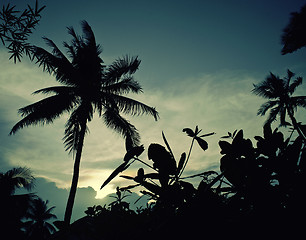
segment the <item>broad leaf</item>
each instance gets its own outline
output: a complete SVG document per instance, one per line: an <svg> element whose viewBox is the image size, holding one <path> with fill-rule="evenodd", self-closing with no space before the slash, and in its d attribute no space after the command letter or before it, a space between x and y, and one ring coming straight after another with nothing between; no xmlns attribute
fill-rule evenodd
<svg viewBox="0 0 306 240"><path fill-rule="evenodd" d="M133 158L134 156L138 156L137 157L141 155L144 150L144 149L143 145L139 146L133 147L125 154L124 159L125 163L126 162Z"/></svg>
<svg viewBox="0 0 306 240"><path fill-rule="evenodd" d="M155 179L159 179L160 175L157 173L147 173L149 174L145 174L144 177L145 178Z"/></svg>
<svg viewBox="0 0 306 240"><path fill-rule="evenodd" d="M130 180L134 180L134 177L129 176L125 175L120 175L120 177Z"/></svg>
<svg viewBox="0 0 306 240"><path fill-rule="evenodd" d="M193 137L195 137L195 134L192 129L188 128L184 128L183 131L184 132L186 132L188 136Z"/></svg>
<svg viewBox="0 0 306 240"><path fill-rule="evenodd" d="M118 167L117 167L105 181L102 185L100 189L100 190L105 186L112 180L121 172L127 169L129 166L130 165L128 161L123 163Z"/></svg>
<svg viewBox="0 0 306 240"><path fill-rule="evenodd" d="M199 137L197 137L195 138L199 145L204 151L208 149L208 143L203 139Z"/></svg>
<svg viewBox="0 0 306 240"><path fill-rule="evenodd" d="M167 140L163 132L162 131L162 136L165 143L169 151L173 158L174 159L175 159L174 155Z"/></svg>
<svg viewBox="0 0 306 240"><path fill-rule="evenodd" d="M186 160L186 153L185 152L181 154L181 159L180 157L179 163L177 169L177 174L179 174L184 165L184 164Z"/></svg>

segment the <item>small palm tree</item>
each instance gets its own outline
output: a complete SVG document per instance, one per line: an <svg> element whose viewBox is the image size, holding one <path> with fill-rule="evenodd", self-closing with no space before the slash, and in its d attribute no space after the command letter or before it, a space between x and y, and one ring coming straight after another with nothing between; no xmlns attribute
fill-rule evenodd
<svg viewBox="0 0 306 240"><path fill-rule="evenodd" d="M2 194L0 195L8 197L13 195L18 188L24 188L27 190L31 190L34 185L34 178L30 169L21 167L17 167L19 168L14 168L4 173L0 173L0 187Z"/></svg>
<svg viewBox="0 0 306 240"><path fill-rule="evenodd" d="M264 116L270 109L270 113L266 121L269 124L273 122L278 115L280 118L280 126L286 126L290 124L285 120L286 114L290 117L292 124L302 138L302 139L306 140L305 135L301 129L297 121L294 116L294 113L297 109L297 107L301 107L306 108L306 96L292 96L298 86L302 85L302 77L298 77L290 83L295 74L288 70L286 78L282 79L272 73L265 80L258 84L254 84L254 88L252 91L254 94L270 100L261 105L258 111L257 115Z"/></svg>
<svg viewBox="0 0 306 240"><path fill-rule="evenodd" d="M0 216L1 234L4 236L10 236L11 239L19 239L23 235L21 230L22 224L22 220L26 213L32 201L35 196L34 194L15 194L17 189L25 188L26 190L30 190L34 185L34 178L30 170L26 168L18 167L19 168L14 168L6 172L0 174L0 189L1 193L0 202L0 206L1 218Z"/></svg>
<svg viewBox="0 0 306 240"><path fill-rule="evenodd" d="M34 200L33 201L27 213L26 218L31 220L25 222L24 224L24 228L29 239L45 239L51 235L52 233L56 231L54 226L47 221L57 218L55 217L57 216L51 213L52 211L55 207L48 208L48 200L44 201L42 199L38 198Z"/></svg>
<svg viewBox="0 0 306 240"><path fill-rule="evenodd" d="M70 115L65 127L64 142L67 150L74 153L74 168L72 182L65 212L65 223L69 224L71 219L72 211L78 183L80 162L84 141L85 134L88 132L87 123L92 120L94 112L97 112L107 126L129 139L133 146L139 144L140 137L138 131L130 122L120 115L120 113L135 115L146 114L152 115L157 121L158 113L155 109L140 102L124 96L129 93L141 93L142 89L139 83L133 79L132 74L139 68L140 60L136 57L131 58L127 56L119 59L114 62L109 66L103 65L103 61L99 56L102 52L100 46L96 44L94 33L89 25L86 21L81 21L84 36L77 35L72 27L68 28L68 32L73 38L70 45L65 42L64 46L67 50L68 58L64 55L54 43L49 39L45 38L46 43L53 49L51 53L39 47L33 47L34 55L38 63L44 70L53 75L61 85L42 89L33 93L52 94L53 95L20 109L19 112L23 118L12 129L10 134L14 134L19 130L30 125L45 124L50 124L65 113L69 113Z"/></svg>

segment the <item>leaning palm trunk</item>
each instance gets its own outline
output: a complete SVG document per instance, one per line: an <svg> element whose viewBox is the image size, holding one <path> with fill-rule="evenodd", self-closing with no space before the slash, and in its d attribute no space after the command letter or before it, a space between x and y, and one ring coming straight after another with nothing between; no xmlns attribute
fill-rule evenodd
<svg viewBox="0 0 306 240"><path fill-rule="evenodd" d="M295 118L291 112L292 111L288 111L288 114L292 122L294 128L298 133L301 138L305 141L306 141L306 138L304 133L301 129Z"/></svg>
<svg viewBox="0 0 306 240"><path fill-rule="evenodd" d="M86 128L86 118L81 125L80 136L77 148L77 152L76 152L74 165L73 176L71 186L67 203L65 212L64 221L67 226L70 224L71 217L76 194L79 176L80 164L83 146L85 136Z"/></svg>

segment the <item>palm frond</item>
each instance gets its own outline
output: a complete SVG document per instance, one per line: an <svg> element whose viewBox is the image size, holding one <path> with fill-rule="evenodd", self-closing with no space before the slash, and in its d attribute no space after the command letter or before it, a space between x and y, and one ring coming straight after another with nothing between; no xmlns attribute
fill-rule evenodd
<svg viewBox="0 0 306 240"><path fill-rule="evenodd" d="M143 92L142 89L142 88L138 82L134 80L132 76L127 76L119 82L110 84L102 87L102 91L103 91L115 94L126 94L130 92L137 93Z"/></svg>
<svg viewBox="0 0 306 240"><path fill-rule="evenodd" d="M5 173L0 175L0 186L2 186L2 190L5 192L10 192L8 193L13 194L16 188L20 188L22 187L28 190L31 190L34 185L34 181L35 179L30 169L28 168L21 167L17 167L10 170Z"/></svg>
<svg viewBox="0 0 306 240"><path fill-rule="evenodd" d="M63 94L72 95L76 95L76 89L75 87L67 86L55 86L53 87L49 87L38 90L32 93L33 95L41 93L44 94Z"/></svg>
<svg viewBox="0 0 306 240"><path fill-rule="evenodd" d="M87 46L92 50L96 52L97 55L101 54L102 51L100 45L97 45L96 42L94 34L91 27L90 26L87 21L83 20L82 22L81 20L81 24L84 35L84 41L86 45Z"/></svg>
<svg viewBox="0 0 306 240"><path fill-rule="evenodd" d="M136 115L140 115L145 114L152 115L156 121L159 119L159 115L155 108L153 107L148 106L145 104L133 99L127 97L114 94L109 95L118 107L119 111L124 113L127 114Z"/></svg>
<svg viewBox="0 0 306 240"><path fill-rule="evenodd" d="M66 57L55 56L59 54L54 55L44 49L39 47L35 47L35 49L34 53L37 60L36 63L40 66L42 66L44 71L47 71L50 75L54 74L56 78L56 80L60 82L61 83L71 85L75 85L75 82L78 77L74 70L73 66Z"/></svg>
<svg viewBox="0 0 306 240"><path fill-rule="evenodd" d="M289 89L289 94L290 94L292 95L296 89L296 88L302 84L302 79L303 81L302 77L297 77L290 85L288 91Z"/></svg>
<svg viewBox="0 0 306 240"><path fill-rule="evenodd" d="M275 107L271 109L270 110L270 111L269 115L266 121L265 120L265 124L271 124L274 120L275 122L276 118L280 111L280 107L278 106Z"/></svg>
<svg viewBox="0 0 306 240"><path fill-rule="evenodd" d="M106 71L106 78L103 80L106 82L117 82L123 75L127 74L131 74L135 73L139 66L141 62L136 55L136 57L130 57L127 55L122 58L120 58L116 60L109 66L108 67Z"/></svg>
<svg viewBox="0 0 306 240"><path fill-rule="evenodd" d="M15 134L19 130L25 127L32 125L42 124L42 125L51 123L65 112L70 111L73 107L75 103L75 96L63 95L56 95L49 97L27 106L19 109L19 113L24 118L14 125L9 135Z"/></svg>
<svg viewBox="0 0 306 240"><path fill-rule="evenodd" d="M69 151L69 153L73 153L72 152L77 150L78 145L81 139L81 131L82 123L86 118L86 121L90 121L92 117L93 113L93 109L89 106L91 108L87 108L88 106L80 104L73 112L72 112L65 126L65 131L63 139L65 146L66 151ZM87 127L86 130L85 134L89 132Z"/></svg>
<svg viewBox="0 0 306 240"><path fill-rule="evenodd" d="M140 136L135 126L133 125L127 120L120 116L119 112L109 108L103 114L104 124L105 122L106 126L114 130L126 138L129 138L131 141L133 146L137 146L140 145Z"/></svg>
<svg viewBox="0 0 306 240"><path fill-rule="evenodd" d="M268 110L272 108L278 104L279 104L279 101L277 100L271 100L269 101L265 102L267 103L262 104L258 110L257 115L264 116Z"/></svg>
<svg viewBox="0 0 306 240"><path fill-rule="evenodd" d="M82 47L83 41L81 37L80 35L79 37L78 33L77 35L73 27L67 27L68 34L69 34L74 38L71 40L72 46L78 47L78 48Z"/></svg>
<svg viewBox="0 0 306 240"><path fill-rule="evenodd" d="M301 107L306 108L306 96L298 96L294 97L291 97L291 103L294 108L299 107Z"/></svg>

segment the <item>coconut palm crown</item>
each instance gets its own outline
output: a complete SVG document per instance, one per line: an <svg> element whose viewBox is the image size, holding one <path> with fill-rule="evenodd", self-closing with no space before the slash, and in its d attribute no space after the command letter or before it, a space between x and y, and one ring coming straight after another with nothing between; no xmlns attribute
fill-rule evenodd
<svg viewBox="0 0 306 240"><path fill-rule="evenodd" d="M139 144L140 138L138 131L130 122L120 115L120 113L134 115L148 114L153 116L156 121L158 118L158 113L155 108L147 106L143 103L124 96L129 93L141 93L142 89L140 85L132 76L136 71L141 63L138 57L132 57L126 56L118 59L108 66L104 65L100 55L102 51L100 45L97 45L93 31L86 21L82 21L81 24L83 32L83 36L78 36L72 27L68 27L68 33L73 37L70 43L64 42L64 46L67 51L67 58L51 39L44 38L48 46L52 48L52 52L49 52L42 48L33 45L34 58L37 64L50 74L55 76L60 85L46 88L35 91L34 94L45 94L49 96L37 102L19 109L19 114L23 117L12 129L10 134L14 134L19 130L30 125L45 124L50 124L65 113L70 114L65 126L64 141L67 150L73 153L75 160L72 184L66 210L65 218L65 222L69 224L79 175L79 168L85 134L87 133L87 123L91 121L95 112L102 118L106 126L114 130L130 140L133 146Z"/></svg>
<svg viewBox="0 0 306 240"><path fill-rule="evenodd" d="M255 94L264 98L269 99L268 101L261 105L257 113L257 114L261 116L265 115L269 111L270 111L269 115L266 121L269 124L273 122L279 115L280 119L280 126L286 126L291 124L286 121L286 113L290 118L293 126L297 130L301 137L305 140L305 136L300 127L297 121L294 116L294 112L300 107L306 108L306 96L293 96L296 88L302 84L302 77L296 77L291 83L291 79L296 75L288 69L286 78L282 79L272 73L263 81L258 84L254 84L254 89L251 91Z"/></svg>

